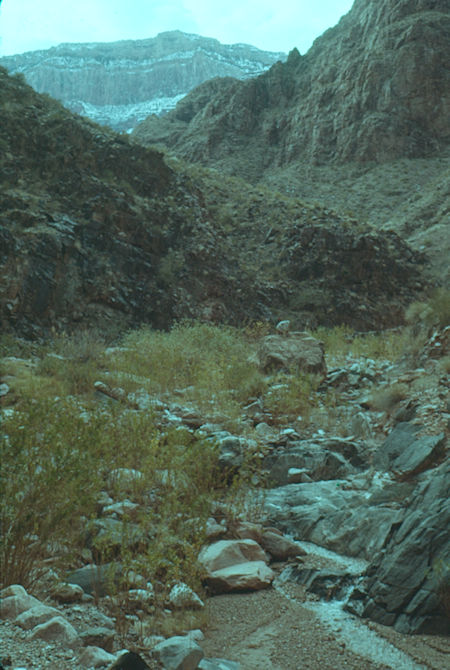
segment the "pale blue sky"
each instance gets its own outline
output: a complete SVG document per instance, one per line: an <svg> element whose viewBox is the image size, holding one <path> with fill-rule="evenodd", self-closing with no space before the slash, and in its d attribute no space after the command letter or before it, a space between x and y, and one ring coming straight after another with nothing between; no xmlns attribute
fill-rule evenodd
<svg viewBox="0 0 450 670"><path fill-rule="evenodd" d="M10 55L38 49L45 49L63 42L106 42L124 39L139 39L153 37L163 31L176 29L215 38L226 44L242 42L267 50L288 52L295 46L303 53L310 47L313 40L328 28L336 24L341 16L351 8L354 0L126 0L0 0L0 55Z"/></svg>

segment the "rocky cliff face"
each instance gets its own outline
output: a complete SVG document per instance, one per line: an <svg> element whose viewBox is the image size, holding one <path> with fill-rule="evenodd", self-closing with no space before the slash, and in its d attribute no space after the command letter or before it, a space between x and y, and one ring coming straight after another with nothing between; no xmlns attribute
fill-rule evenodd
<svg viewBox="0 0 450 670"><path fill-rule="evenodd" d="M71 330L93 326L109 333L144 322L163 329L183 317L238 324L259 320L275 321L281 316L293 317L297 325L348 323L360 329L391 325L401 322L404 308L422 286L422 256L413 252L397 235L370 231L322 207L291 200L269 190L253 189L243 182L177 165L169 167L160 154L68 112L57 102L36 93L20 79L0 68L0 174L0 326L32 337L53 329Z"/></svg>
<svg viewBox="0 0 450 670"><path fill-rule="evenodd" d="M0 59L0 63L12 73L23 73L27 81L39 92L45 92L60 100L70 109L119 130L128 130L151 114L161 114L173 108L179 100L193 88L206 80L219 76L231 76L241 80L261 73L278 60L286 58L284 54L262 51L252 46L240 44L224 45L216 40L176 31L160 33L156 38L112 43L74 44L63 44L45 51L37 51Z"/></svg>
<svg viewBox="0 0 450 670"><path fill-rule="evenodd" d="M277 63L267 73L246 82L226 80L220 84L207 84L195 90L158 124L153 118L137 127L136 137L145 142L161 140L188 159L221 166L252 178L260 177L267 168L302 160L314 164L354 160L380 162L397 158L435 155L447 148L450 137L448 111L450 104L450 73L448 63L448 45L450 37L450 18L448 2L440 0L355 0L353 8L336 26L317 39L308 53L302 57L295 49L285 63Z"/></svg>

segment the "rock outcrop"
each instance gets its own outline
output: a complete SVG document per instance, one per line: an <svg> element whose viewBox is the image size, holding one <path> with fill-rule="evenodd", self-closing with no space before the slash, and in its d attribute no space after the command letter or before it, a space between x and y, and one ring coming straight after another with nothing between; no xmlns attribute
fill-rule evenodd
<svg viewBox="0 0 450 670"><path fill-rule="evenodd" d="M352 160L381 162L401 157L421 157L439 154L449 143L450 133L447 110L450 104L450 81L448 67L448 44L450 33L450 16L443 3L436 0L384 0L374 3L369 0L356 0L350 12L334 27L317 39L305 56L294 49L285 63L278 63L261 76L246 82L231 80L207 83L195 90L158 124L156 118L145 121L134 131L140 141L150 143L161 140L185 158L228 169L256 179L269 167L287 165L299 160L319 164Z"/></svg>
<svg viewBox="0 0 450 670"><path fill-rule="evenodd" d="M22 73L37 92L49 94L61 101L71 110L87 116L97 122L106 124L117 130L129 130L151 114L162 114L175 107L176 103L192 89L208 79L227 76L243 79L259 74L276 62L285 58L285 54L277 52L267 52L245 44L225 45L216 40L178 31L163 32L154 38L142 40L127 40L111 43L63 44L44 51L36 51L0 58L0 63L12 73Z"/></svg>

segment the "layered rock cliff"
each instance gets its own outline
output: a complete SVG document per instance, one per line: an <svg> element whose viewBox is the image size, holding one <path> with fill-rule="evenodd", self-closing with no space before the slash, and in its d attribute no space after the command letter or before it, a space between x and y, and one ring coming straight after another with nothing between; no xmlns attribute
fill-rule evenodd
<svg viewBox="0 0 450 670"><path fill-rule="evenodd" d="M356 0L351 11L334 27L317 39L306 55L292 50L286 63L277 63L265 74L246 82L228 80L206 84L195 90L159 123L152 117L136 129L136 137L145 142L163 141L187 159L217 165L252 178L259 178L267 168L301 160L316 164L354 160L380 162L397 158L437 155L447 147L450 139L450 75L448 53L450 37L450 14L447 0Z"/></svg>
<svg viewBox="0 0 450 670"><path fill-rule="evenodd" d="M62 44L49 50L32 52L0 59L0 63L12 73L22 73L37 92L46 92L61 101L70 109L119 130L128 130L151 114L162 114L175 107L176 103L192 89L206 80L219 76L231 76L242 80L261 73L278 60L285 58L285 54L277 52L266 52L245 44L225 45L216 40L178 31L160 33L156 38L108 43L74 44Z"/></svg>

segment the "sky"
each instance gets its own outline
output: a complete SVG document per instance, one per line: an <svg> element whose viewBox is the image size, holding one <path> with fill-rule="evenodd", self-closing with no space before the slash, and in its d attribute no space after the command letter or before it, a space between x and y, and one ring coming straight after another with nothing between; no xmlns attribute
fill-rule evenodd
<svg viewBox="0 0 450 670"><path fill-rule="evenodd" d="M128 39L141 39L153 37L162 31L175 30L216 38L224 44L247 43L264 50L289 52L295 46L302 53L306 53L314 39L338 22L339 18L351 8L354 0L105 0L0 0L0 56L16 54L39 49L46 49L64 42L107 42Z"/></svg>

